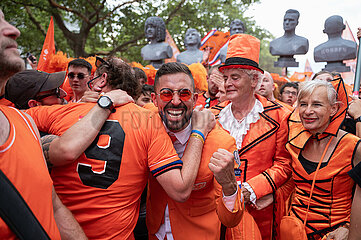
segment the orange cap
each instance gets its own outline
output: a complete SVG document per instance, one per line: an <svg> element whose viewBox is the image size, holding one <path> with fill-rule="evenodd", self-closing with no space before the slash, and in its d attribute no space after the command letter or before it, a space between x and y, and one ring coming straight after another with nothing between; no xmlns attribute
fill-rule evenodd
<svg viewBox="0 0 361 240"><path fill-rule="evenodd" d="M228 46L226 59L225 64L219 67L219 69L222 73L225 69L232 68L236 68L251 69L259 71L262 73L264 72L259 66L260 40L250 35L244 34L235 34L230 37Z"/></svg>

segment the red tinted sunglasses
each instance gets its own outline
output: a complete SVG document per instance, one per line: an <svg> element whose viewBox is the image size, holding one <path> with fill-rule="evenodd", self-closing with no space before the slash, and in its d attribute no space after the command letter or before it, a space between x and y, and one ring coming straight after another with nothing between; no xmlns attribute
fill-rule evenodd
<svg viewBox="0 0 361 240"><path fill-rule="evenodd" d="M191 90L187 89L173 90L168 88L165 88L161 89L159 94L156 95L159 95L161 100L167 102L171 101L172 100L175 93L178 92L179 98L184 102L190 100L190 97L191 99L193 92L192 94Z"/></svg>

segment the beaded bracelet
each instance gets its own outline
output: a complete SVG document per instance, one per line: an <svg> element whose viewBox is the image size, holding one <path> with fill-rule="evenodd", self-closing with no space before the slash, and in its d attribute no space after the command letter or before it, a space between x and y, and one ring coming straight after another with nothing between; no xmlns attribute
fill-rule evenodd
<svg viewBox="0 0 361 240"><path fill-rule="evenodd" d="M194 133L199 134L203 139L203 143L205 140L205 136L204 135L201 131L197 130L193 130L192 129L191 134Z"/></svg>

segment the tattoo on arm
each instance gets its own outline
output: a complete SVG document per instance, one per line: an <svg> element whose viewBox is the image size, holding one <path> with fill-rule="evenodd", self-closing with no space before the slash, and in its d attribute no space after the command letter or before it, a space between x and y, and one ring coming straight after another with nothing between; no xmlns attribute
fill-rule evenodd
<svg viewBox="0 0 361 240"><path fill-rule="evenodd" d="M47 162L51 164L49 158L49 150L51 143L54 139L58 138L58 136L54 135L46 135L41 138L43 150L44 155Z"/></svg>

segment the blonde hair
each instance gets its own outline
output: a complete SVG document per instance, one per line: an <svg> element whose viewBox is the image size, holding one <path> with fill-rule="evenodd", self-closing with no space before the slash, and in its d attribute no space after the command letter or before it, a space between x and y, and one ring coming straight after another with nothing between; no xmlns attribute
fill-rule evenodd
<svg viewBox="0 0 361 240"><path fill-rule="evenodd" d="M331 83L326 81L315 79L316 80L302 82L299 89L297 101L299 102L301 98L311 95L317 88L321 87L325 87L327 91L327 95L330 105L334 105L334 104L338 103L337 98L337 93L335 89Z"/></svg>

